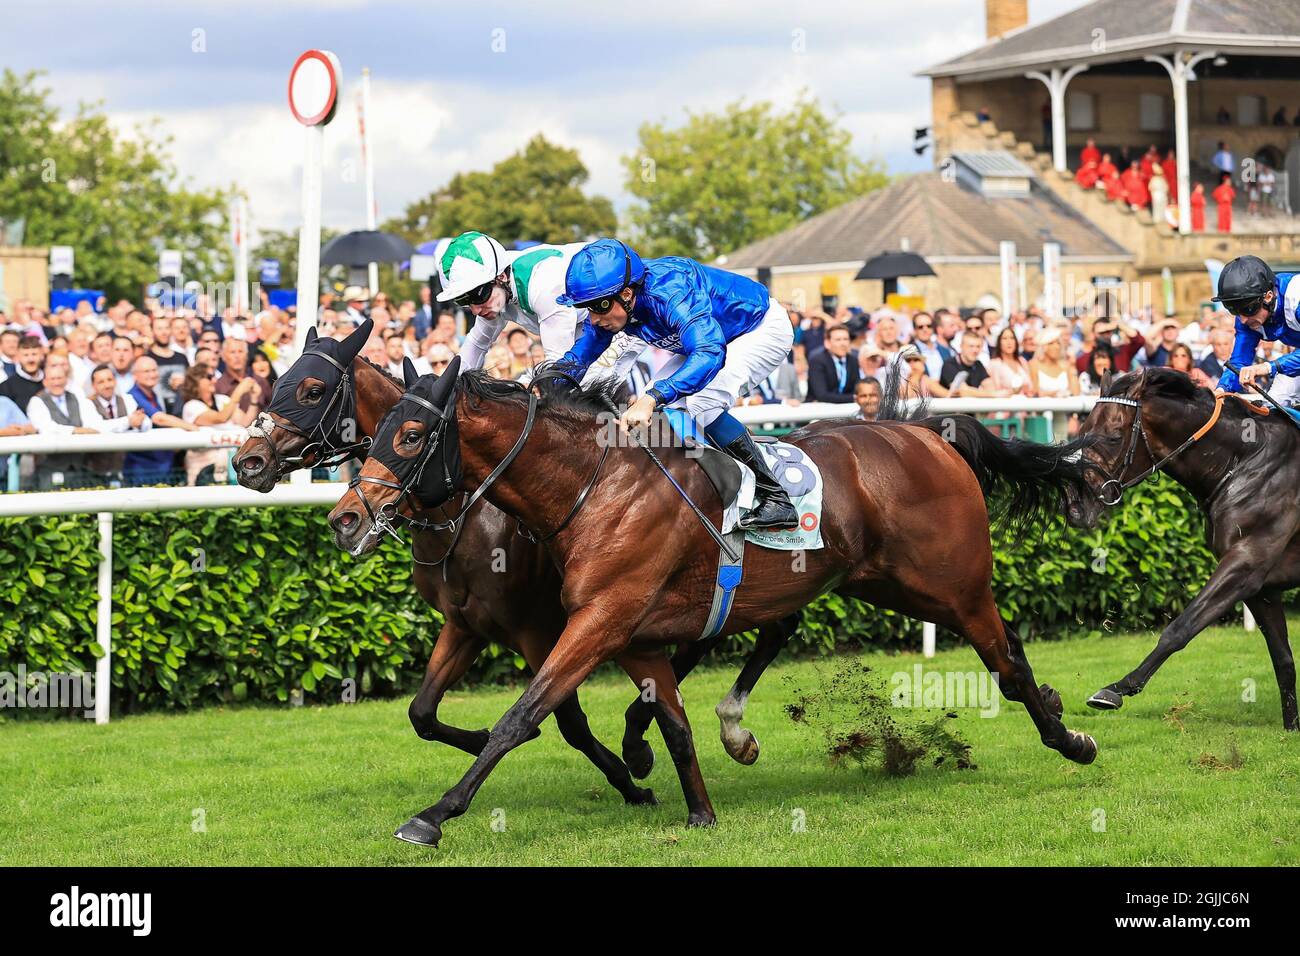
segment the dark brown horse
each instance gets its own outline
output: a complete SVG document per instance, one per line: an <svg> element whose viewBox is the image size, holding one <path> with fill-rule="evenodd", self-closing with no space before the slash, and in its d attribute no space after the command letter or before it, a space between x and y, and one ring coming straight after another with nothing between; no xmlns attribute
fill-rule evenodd
<svg viewBox="0 0 1300 956"><path fill-rule="evenodd" d="M414 385L382 423L360 478L329 514L338 546L357 554L371 550L383 525L448 500L461 487L486 497L548 544L563 573L562 603L569 616L564 633L519 700L493 728L487 745L457 786L397 830L399 839L436 845L445 820L464 813L478 788L502 757L519 744L604 661L616 659L638 683L651 681L654 712L681 779L691 826L716 819L698 768L690 727L663 647L695 641L708 616L718 549L672 487L637 448L617 447L601 453L607 395L554 393L541 401L534 392L472 372L454 379L455 363L442 380L427 376ZM1001 480L1011 486L1013 512L1024 517L1059 510L1064 485L1082 482L1077 446L1043 446L997 439L973 419L955 416L915 425L891 424L830 427L797 438L797 446L819 464L824 479L823 546L793 563L790 553L751 547L724 634L775 624L829 590L945 626L970 641L1009 699L1024 702L1044 744L1081 763L1092 762L1098 749L1091 737L1067 730L1059 719L1059 696L1037 687L1017 634L1002 619L990 590L992 559L984 492ZM721 513L705 475L680 449L664 449L660 456L678 482L717 524Z"/></svg>
<svg viewBox="0 0 1300 956"><path fill-rule="evenodd" d="M442 565L452 533L445 529L416 529L411 532L414 583L422 598L445 617L419 690L408 709L409 719L421 739L446 743L477 756L490 736L487 730L465 730L441 722L437 709L447 689L463 675L492 640L519 653L533 671L541 666L565 625L565 612L559 601L560 576L546 552L517 534L516 523L483 500L469 514L454 555ZM266 415L239 450L234 461L240 484L264 492L270 491L279 479L295 469L363 453L380 420L398 401L404 389L396 379L357 355L372 330L369 319L342 342L316 338L312 329L304 355L280 378ZM624 763L594 738L575 692L554 713L565 741L589 758L629 804L654 802L652 791L635 785Z"/></svg>
<svg viewBox="0 0 1300 956"><path fill-rule="evenodd" d="M1296 676L1281 595L1300 583L1300 433L1279 414L1264 415L1234 398L1217 400L1210 390L1196 386L1186 374L1170 369L1154 368L1117 378L1084 422L1081 432L1099 439L1083 453L1091 469L1087 494L1071 489L1067 515L1072 526L1094 528L1105 507L1118 503L1124 489L1161 470L1191 492L1205 517L1207 542L1219 563L1203 588L1163 630L1154 649L1130 674L1096 692L1087 702L1098 709L1119 709L1125 696L1140 694L1157 669L1205 628L1229 613L1242 600L1257 620L1271 656L1280 693L1283 724L1287 730L1300 730L1296 693Z"/></svg>

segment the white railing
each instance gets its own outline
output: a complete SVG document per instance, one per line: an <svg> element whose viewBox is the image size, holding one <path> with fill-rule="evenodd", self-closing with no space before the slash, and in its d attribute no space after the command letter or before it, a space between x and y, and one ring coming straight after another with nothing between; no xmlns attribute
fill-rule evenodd
<svg viewBox="0 0 1300 956"><path fill-rule="evenodd" d="M149 431L108 434L29 435L0 438L0 456L15 454L33 454L85 453L238 448L247 437L247 431L238 428L185 430L174 428L157 428ZM1096 401L1096 397L1063 398L978 398L934 399L928 404L931 414L963 413L980 414L1001 412L1041 414L1062 413L1088 413ZM773 404L737 407L732 413L746 425L787 424L797 425L823 419L854 417L859 412L856 404L849 402L844 404L806 403L798 405Z"/></svg>
<svg viewBox="0 0 1300 956"><path fill-rule="evenodd" d="M96 662L95 723L108 723L111 688L113 513L199 509L335 505L347 487L342 482L309 483L306 472L298 472L293 483L281 484L265 495L236 485L128 488L0 494L0 517L14 517L92 513L98 514L99 542L97 641L104 653ZM158 428L149 432L87 435L31 435L0 438L0 455L204 449L239 446L247 436L244 430ZM929 407L934 414L972 412L1085 413L1095 404L1095 397L1056 399L990 398L933 400ZM857 414L856 404L807 403L798 406L778 405L748 406L735 409L736 417L748 425L798 425L824 418L849 418ZM926 623L923 641L924 654L933 657L935 642L934 625Z"/></svg>

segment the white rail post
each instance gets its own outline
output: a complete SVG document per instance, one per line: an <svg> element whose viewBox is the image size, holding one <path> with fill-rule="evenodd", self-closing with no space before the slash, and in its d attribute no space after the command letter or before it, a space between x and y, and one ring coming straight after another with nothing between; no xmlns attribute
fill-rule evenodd
<svg viewBox="0 0 1300 956"><path fill-rule="evenodd" d="M112 617L113 512L99 512L98 517L100 562L98 572L97 641L103 653L96 663L94 711L96 724L108 724L110 715L112 656L111 621Z"/></svg>
<svg viewBox="0 0 1300 956"><path fill-rule="evenodd" d="M936 625L932 622L923 622L923 656L926 658L931 658L935 656L936 650Z"/></svg>
<svg viewBox="0 0 1300 956"><path fill-rule="evenodd" d="M1250 609L1243 603L1243 619L1244 629L1248 632L1253 632L1256 628L1256 621Z"/></svg>

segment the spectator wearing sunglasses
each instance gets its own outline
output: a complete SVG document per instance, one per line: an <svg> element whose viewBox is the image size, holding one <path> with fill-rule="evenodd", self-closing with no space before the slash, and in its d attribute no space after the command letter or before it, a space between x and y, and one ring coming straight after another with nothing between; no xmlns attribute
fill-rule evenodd
<svg viewBox="0 0 1300 956"><path fill-rule="evenodd" d="M1300 352L1290 352L1267 362L1255 362L1261 341L1278 341L1294 347L1300 345L1300 315L1300 274L1287 272L1275 274L1269 266L1255 255L1237 257L1225 265L1220 275L1216 300L1235 317L1235 337L1230 361L1241 369L1241 377L1224 367L1218 382L1218 389L1225 392L1240 392L1243 387L1274 375L1293 376L1300 374Z"/></svg>
<svg viewBox="0 0 1300 956"><path fill-rule="evenodd" d="M929 312L917 312L912 319L912 343L921 354L925 362L927 375L936 380L942 372L943 364L956 353L941 342L937 334L935 319Z"/></svg>
<svg viewBox="0 0 1300 956"><path fill-rule="evenodd" d="M442 288L438 302L451 302L470 311L477 318L461 349L462 371L483 368L488 353L507 324L513 322L532 335L539 336L547 360L559 359L571 348L585 317L585 309L557 301L565 292L565 272L574 257L585 244L535 245L520 252L507 252L496 239L471 230L449 242L438 263ZM519 371L527 367L526 361L520 361Z"/></svg>

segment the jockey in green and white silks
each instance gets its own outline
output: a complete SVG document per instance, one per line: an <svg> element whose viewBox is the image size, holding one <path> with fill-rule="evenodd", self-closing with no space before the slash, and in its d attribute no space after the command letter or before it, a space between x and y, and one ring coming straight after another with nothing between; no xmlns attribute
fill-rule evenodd
<svg viewBox="0 0 1300 956"><path fill-rule="evenodd" d="M461 352L462 370L482 368L487 352L508 322L514 322L533 335L539 336L547 360L558 359L568 352L587 317L586 310L556 303L565 290L565 277L570 260L586 244L538 245L519 252L508 252L494 238L472 230L457 237L446 247L438 261L442 290L437 301L451 301L470 310L478 319L466 338ZM626 374L631 360L610 372L615 360L629 341L623 336L599 362L592 375Z"/></svg>

